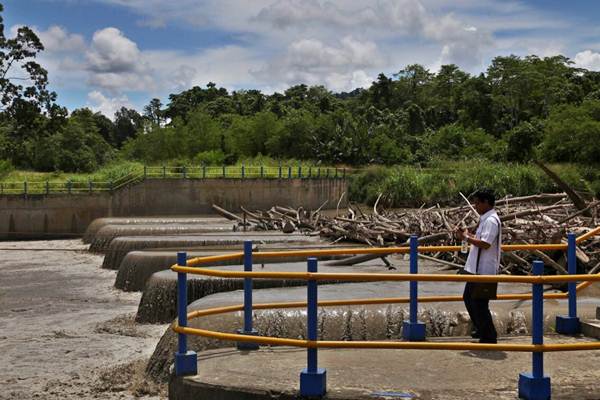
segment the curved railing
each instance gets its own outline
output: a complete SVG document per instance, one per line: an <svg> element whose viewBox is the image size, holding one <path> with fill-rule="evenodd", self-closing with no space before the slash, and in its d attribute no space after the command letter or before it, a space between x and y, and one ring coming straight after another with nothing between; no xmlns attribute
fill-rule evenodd
<svg viewBox="0 0 600 400"><path fill-rule="evenodd" d="M600 350L600 342L543 344L543 299L569 299L569 316L557 316L557 333L572 334L580 332L580 324L577 315L577 292L600 280L600 274L576 274L576 245L600 233L599 227L577 237L570 232L567 244L543 244L503 245L502 251L566 250L569 275L543 276L544 264L540 261L533 262L533 276L489 275L460 275L418 274L418 253L459 251L461 246L419 246L417 237L412 235L409 247L357 248L260 252L261 259L306 256L308 260L308 272L262 272L252 271L252 243L248 240L244 245L244 252L197 258L187 260L187 253L178 253L178 264L170 268L178 274L178 320L172 327L178 334L179 344L175 359L175 370L177 375L196 374L197 362L195 353L187 351L187 335L193 335L238 342L238 348L248 350L258 349L258 345L278 345L308 348L308 368L301 373L300 389L301 395L322 395L325 391L325 371L317 368L317 348L368 348L446 350L479 350L533 352L533 372L519 375L519 394L528 399L547 398L540 395L539 391L550 394L550 381L543 373L543 352L593 350ZM425 342L425 325L417 320L418 302L438 302L461 301L463 296L418 296L418 281L441 282L483 282L530 283L533 287L532 293L499 294L497 300L532 300L532 344L495 344L452 342ZM403 324L403 336L406 341L331 341L317 340L317 307L386 304L410 303L409 320ZM187 273L224 278L244 278L244 304L193 311L187 314ZM330 273L317 273L317 257L324 256L358 254L404 254L410 254L410 274ZM317 301L317 284L318 280L355 281L410 281L410 297ZM299 308L307 307L307 340L259 336L252 326L252 310ZM252 279L275 279L294 279L307 280L308 294L306 302L292 302L252 304ZM239 311L244 311L244 327L237 333L228 333L188 327L187 320ZM207 268L211 263L226 260L239 260L244 262L244 271L226 271ZM568 293L543 293L543 284L568 282Z"/></svg>

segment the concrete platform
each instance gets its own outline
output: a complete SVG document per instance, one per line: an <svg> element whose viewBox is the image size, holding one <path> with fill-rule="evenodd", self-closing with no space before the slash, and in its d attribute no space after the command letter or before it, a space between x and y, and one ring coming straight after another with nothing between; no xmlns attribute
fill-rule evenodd
<svg viewBox="0 0 600 400"><path fill-rule="evenodd" d="M517 398L518 373L531 370L531 353L400 350L368 350L327 349L319 351L319 367L327 368L328 399L408 399L447 400L470 399L503 400ZM175 400L200 399L236 400L281 399L298 399L299 378L300 370L306 366L306 349L280 347L276 348L265 348L255 352L240 352L234 349L223 349L201 352L198 356L198 375L182 378L172 377L169 386L169 398ZM578 352L546 353L545 358L545 373L552 378L553 400L585 400L600 399L600 368L600 351L592 352ZM574 338L551 335L544 338L547 343L591 341L587 338ZM530 337L502 338L501 343L530 343ZM435 341L467 341L471 338L446 338Z"/></svg>

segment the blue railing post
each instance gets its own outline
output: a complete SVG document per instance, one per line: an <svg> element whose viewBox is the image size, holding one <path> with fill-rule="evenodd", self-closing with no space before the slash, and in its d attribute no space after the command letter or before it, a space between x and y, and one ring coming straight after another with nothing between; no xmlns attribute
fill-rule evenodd
<svg viewBox="0 0 600 400"><path fill-rule="evenodd" d="M245 168L244 164L242 164L241 169L241 178L244 179L245 175Z"/></svg>
<svg viewBox="0 0 600 400"><path fill-rule="evenodd" d="M404 321L402 333L403 333L403 338L408 341L421 341L425 340L426 327L423 322L418 321L418 281L410 281L410 311L409 321ZM411 235L409 243L410 243L410 274L418 274L418 237L415 235Z"/></svg>
<svg viewBox="0 0 600 400"><path fill-rule="evenodd" d="M300 378L300 395L309 397L318 396L323 396L326 392L326 370L318 367L318 349L309 347L307 350L307 367L301 371ZM317 333L318 305L318 292L317 281L314 279L309 279L307 283L307 339L312 342L316 342L318 338ZM318 268L317 259L313 257L308 258L307 269L309 273L318 273Z"/></svg>
<svg viewBox="0 0 600 400"><path fill-rule="evenodd" d="M527 400L549 400L551 397L551 385L550 378L544 375L543 352L532 352L532 373L519 373L518 393L520 398ZM544 322L543 301L543 284L532 284L532 345L543 345ZM533 274L539 276L543 275L544 271L544 266L543 262L538 260L533 262Z"/></svg>
<svg viewBox="0 0 600 400"><path fill-rule="evenodd" d="M178 335L178 350L175 356L175 372L176 376L191 375L197 374L197 356L195 352L187 350L187 335L180 333ZM182 327L187 327L187 273L178 272L177 289L178 326ZM177 252L177 262L178 266L187 266L187 252Z"/></svg>
<svg viewBox="0 0 600 400"><path fill-rule="evenodd" d="M252 293L253 287L252 278L244 278L244 328L237 331L239 334L257 336L258 332L253 329L253 304ZM252 248L252 241L247 239L244 243L244 272L252 272L253 267ZM259 349L259 345L257 343L243 342L238 342L237 345L238 350L255 350Z"/></svg>
<svg viewBox="0 0 600 400"><path fill-rule="evenodd" d="M568 316L556 316L556 332L563 334L577 334L581 332L581 326L579 318L577 316L577 282L568 282ZM567 259L568 267L568 272L571 276L577 274L576 239L576 235L573 233L569 233L568 236Z"/></svg>

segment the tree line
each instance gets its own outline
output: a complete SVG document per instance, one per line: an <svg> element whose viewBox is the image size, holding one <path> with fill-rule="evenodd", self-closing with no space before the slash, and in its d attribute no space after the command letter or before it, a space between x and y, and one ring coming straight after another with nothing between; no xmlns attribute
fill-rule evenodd
<svg viewBox="0 0 600 400"><path fill-rule="evenodd" d="M34 59L44 46L32 30L21 26L15 38L6 38L1 24L0 35L0 159L17 167L45 171L88 172L118 158L133 159L148 163L166 162L176 159L188 162L211 164L231 163L260 155L280 159L312 160L320 163L359 166L370 164L428 164L438 160L466 160L474 158L524 163L537 158L554 162L598 163L600 151L600 73L575 67L567 57L503 56L494 58L483 73L472 75L453 65L444 65L435 73L418 64L410 65L393 74L380 74L370 87L336 94L321 86L294 85L281 93L266 94L254 89L230 91L213 83L169 95L167 104L153 98L141 112L123 107L111 118L86 108L69 111L57 103L56 94L49 91L47 73Z"/></svg>

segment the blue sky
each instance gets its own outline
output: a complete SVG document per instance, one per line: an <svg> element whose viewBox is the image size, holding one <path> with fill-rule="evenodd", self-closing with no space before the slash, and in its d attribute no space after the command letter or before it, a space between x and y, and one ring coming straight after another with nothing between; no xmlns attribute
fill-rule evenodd
<svg viewBox="0 0 600 400"><path fill-rule="evenodd" d="M72 110L79 107L89 107L111 116L117 108L123 105L140 110L155 96L167 103L169 94L212 81L231 90L257 88L270 93L298 83L322 84L335 92L368 86L380 71L390 75L410 63L420 63L434 71L445 63L455 63L472 74L483 71L494 56L511 54L549 56L562 53L584 68L600 70L600 1L518 0L366 0L359 2L344 0L34 0L0 0L5 6L4 18L7 33L24 24L33 27L47 47L39 62L49 70L51 86L59 95L58 101Z"/></svg>

